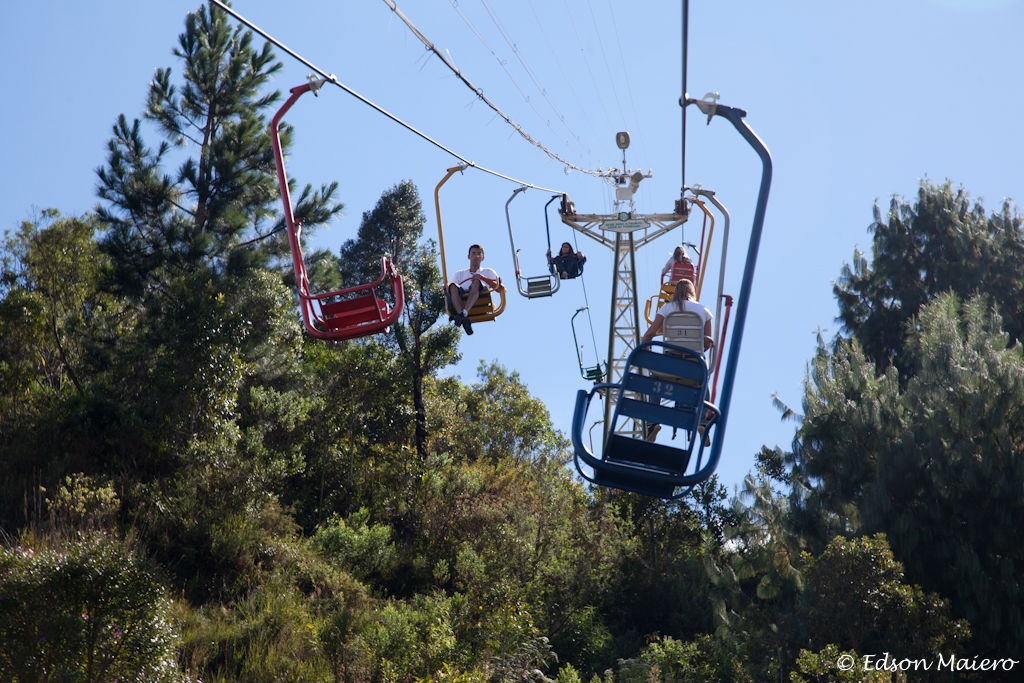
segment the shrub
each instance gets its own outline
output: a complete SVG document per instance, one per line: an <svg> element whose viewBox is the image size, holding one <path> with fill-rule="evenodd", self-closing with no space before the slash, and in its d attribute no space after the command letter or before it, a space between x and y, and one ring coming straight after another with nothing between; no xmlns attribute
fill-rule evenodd
<svg viewBox="0 0 1024 683"><path fill-rule="evenodd" d="M176 634L169 617L170 604L160 583L138 558L134 557L120 540L99 534L62 543L59 547L30 547L0 548L0 679L15 681L46 680L163 682L180 680L175 659Z"/></svg>

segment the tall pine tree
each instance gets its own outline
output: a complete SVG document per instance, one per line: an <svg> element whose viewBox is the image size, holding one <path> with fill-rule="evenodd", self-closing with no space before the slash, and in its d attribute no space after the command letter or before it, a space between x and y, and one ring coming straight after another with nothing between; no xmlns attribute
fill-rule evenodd
<svg viewBox="0 0 1024 683"><path fill-rule="evenodd" d="M252 33L239 27L232 30L224 13L203 7L188 15L174 55L183 61L182 83L174 83L171 68L158 68L149 86L144 118L154 123L163 140L154 148L144 141L142 122L119 115L109 142L107 163L99 170L100 220L108 227L103 243L117 270L119 284L126 292L138 295L152 288L163 290L171 278L201 268L237 273L267 262L268 257L287 248L284 238L268 242L261 239L281 231L284 223L277 211L278 192L266 115L280 94L265 91L270 77L281 68L269 45L254 47ZM342 210L334 200L336 183L315 190L306 185L294 206L307 231ZM282 141L286 148L291 138L291 130L283 126ZM174 172L168 168L175 160L180 163Z"/></svg>
<svg viewBox="0 0 1024 683"><path fill-rule="evenodd" d="M834 289L840 308L839 318L847 335L857 339L867 355L881 369L893 363L908 376L913 372L902 352L908 323L926 303L944 291L953 291L963 299L982 292L993 298L1013 339L1020 339L1024 331L1024 280L1019 267L1024 258L1024 234L1021 217L1014 212L1012 202L1004 201L999 211L988 215L980 202L971 203L971 198L962 188L955 191L949 182L937 186L924 181L913 204L894 197L884 220L878 205L874 209L872 259L856 251L851 265L845 265Z"/></svg>
<svg viewBox="0 0 1024 683"><path fill-rule="evenodd" d="M427 457L428 426L425 393L425 381L440 369L458 360L457 343L460 334L456 328L449 326L431 329L444 311L444 296L441 289L437 252L433 242L420 243L425 219L417 189L411 181L403 181L383 193L373 209L364 213L357 237L344 243L339 251L338 270L346 284L370 281L379 276L380 257L390 255L404 278L406 306L400 323L395 326L394 338L385 342L396 344L411 394L415 416L415 441L417 454L421 461Z"/></svg>

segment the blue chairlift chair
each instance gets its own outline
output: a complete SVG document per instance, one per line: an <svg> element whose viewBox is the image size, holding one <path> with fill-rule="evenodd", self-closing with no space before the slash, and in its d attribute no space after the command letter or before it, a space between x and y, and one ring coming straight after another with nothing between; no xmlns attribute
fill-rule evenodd
<svg viewBox="0 0 1024 683"><path fill-rule="evenodd" d="M641 344L629 355L621 383L596 384L590 391L580 390L577 396L572 432L576 466L581 475L592 483L660 498L672 499L681 497L694 485L707 479L714 471L711 461L702 465L704 447L709 443L710 434L720 415L717 407L706 400L710 374L702 353L678 344L654 341ZM583 444L588 408L593 396L601 390L615 393L615 407L602 453L597 457ZM649 426L659 424L680 430L685 441L684 446L667 445L615 433L617 425L625 419L633 419ZM696 455L694 471L687 474L688 466Z"/></svg>

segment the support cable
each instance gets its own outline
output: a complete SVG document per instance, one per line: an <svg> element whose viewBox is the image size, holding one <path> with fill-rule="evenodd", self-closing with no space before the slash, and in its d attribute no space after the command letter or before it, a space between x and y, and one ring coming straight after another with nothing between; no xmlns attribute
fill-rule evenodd
<svg viewBox="0 0 1024 683"><path fill-rule="evenodd" d="M687 61L688 39L688 18L689 0L682 0L682 40L681 51L682 55L681 70L682 102L687 100ZM681 113L681 156L680 199L684 195L686 187L685 180L686 140L686 107L683 105Z"/></svg>
<svg viewBox="0 0 1024 683"><path fill-rule="evenodd" d="M577 102L581 100L573 85L573 79L568 78L566 70L561 61L557 50L551 49L550 53L559 73L559 82L567 88L573 102ZM527 0L543 44L549 46L556 44L547 35L544 25L532 0ZM582 150L588 161L593 162L593 153L588 144L584 142L581 138L577 138ZM589 123L586 106L578 110L582 120Z"/></svg>
<svg viewBox="0 0 1024 683"><path fill-rule="evenodd" d="M400 11L393 0L382 0L387 6L402 20L414 35L423 43L425 47L441 60L458 78L486 104L511 126L526 141L540 149L551 158L558 161L567 167L586 174L598 176L598 171L581 168L552 151L531 136L518 124L486 97L481 89L475 85Z"/></svg>
<svg viewBox="0 0 1024 683"><path fill-rule="evenodd" d="M548 95L547 89L542 86L533 70L526 61L517 45L510 37L500 22L487 0L480 0L483 6L503 38L536 88L572 137L579 141L579 137L572 128L561 111ZM549 128L554 132L549 122Z"/></svg>
<svg viewBox="0 0 1024 683"><path fill-rule="evenodd" d="M549 129L553 133L557 134L545 115L541 113L526 91L515 78L507 66L507 61L502 59L459 6L458 0L449 0L450 5L486 50L490 52L524 100L534 112L540 120L544 120ZM556 110L566 128L572 133L561 114ZM562 140L569 144L567 139ZM578 136L574 136L579 141Z"/></svg>
<svg viewBox="0 0 1024 683"><path fill-rule="evenodd" d="M383 108L338 80L336 76L324 71L245 18L220 0L210 0L211 4L215 5L275 46L319 75L327 82L332 83L357 99L436 147L460 160L468 166L515 183L543 191L562 194L562 191L538 186L488 168L467 159L453 150Z"/></svg>

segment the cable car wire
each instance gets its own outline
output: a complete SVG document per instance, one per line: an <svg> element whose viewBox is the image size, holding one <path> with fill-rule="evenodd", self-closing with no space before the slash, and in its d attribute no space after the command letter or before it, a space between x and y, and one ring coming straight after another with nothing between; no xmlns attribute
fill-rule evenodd
<svg viewBox="0 0 1024 683"><path fill-rule="evenodd" d="M522 53L500 22L487 0L480 0L485 9L501 35L538 91L554 112L559 120L574 139L580 141L579 137L572 128L560 110L548 95L547 89L542 86L533 70L526 61Z"/></svg>
<svg viewBox="0 0 1024 683"><path fill-rule="evenodd" d="M414 35L423 43L425 47L439 58L460 80L528 142L542 150L545 154L566 166L582 173L598 176L599 171L585 169L565 159L551 150L531 136L518 124L486 97L481 89L475 85L407 18L392 0L382 0L387 6L402 20Z"/></svg>
<svg viewBox="0 0 1024 683"><path fill-rule="evenodd" d="M449 0L449 4L479 41L493 56L521 96L540 119L545 119L544 115L540 112L525 90L519 83L507 67L507 61L500 58L496 51L491 46L465 13L460 8L457 0ZM550 125L550 122L546 122L549 128L554 132Z"/></svg>
<svg viewBox="0 0 1024 683"><path fill-rule="evenodd" d="M581 100L573 85L573 79L570 79L559 57L558 50L550 49L551 56L559 73L559 83L568 89L572 102L580 102ZM542 21L532 0L527 0L541 39L542 44L551 48L555 43L548 37ZM593 153L588 144L581 139L577 138L583 153L590 163L593 163ZM587 110L585 106L578 111L582 120L588 123Z"/></svg>
<svg viewBox="0 0 1024 683"><path fill-rule="evenodd" d="M535 185L477 164L463 156L426 134L338 80L335 75L326 72L315 65L225 4L220 0L209 0L215 5L244 25L255 32L290 56L318 74L328 82L332 83L368 106L392 120L436 147L458 159L470 167L515 183L548 192L561 194L563 191Z"/></svg>

